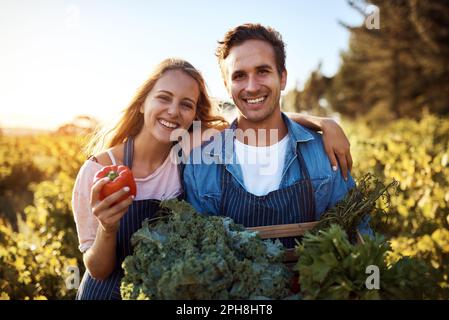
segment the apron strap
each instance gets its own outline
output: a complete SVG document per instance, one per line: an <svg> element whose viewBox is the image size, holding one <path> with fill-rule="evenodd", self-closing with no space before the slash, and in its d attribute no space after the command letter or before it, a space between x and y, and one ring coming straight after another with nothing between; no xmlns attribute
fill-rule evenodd
<svg viewBox="0 0 449 320"><path fill-rule="evenodd" d="M310 180L310 176L307 168L303 157L300 148L300 146L299 141L296 146L296 153L298 160L300 164L301 174L302 172L303 179L308 180Z"/></svg>
<svg viewBox="0 0 449 320"><path fill-rule="evenodd" d="M134 144L134 141L132 137L128 137L124 145L124 165L129 167L131 170L132 166L133 160Z"/></svg>
<svg viewBox="0 0 449 320"><path fill-rule="evenodd" d="M309 222L316 221L316 209L314 193L313 186L310 177L309 172L306 166L306 164L301 152L299 142L297 144L297 157L300 164L300 168L303 176L303 180L306 182L305 185L307 189L305 193L309 198L305 201L309 204L309 208L305 211L305 222Z"/></svg>
<svg viewBox="0 0 449 320"><path fill-rule="evenodd" d="M177 158L179 162L178 165L179 176L181 184L182 185L184 186L183 179L183 175L186 164L185 161L186 161L183 156L183 151L181 148L178 152L178 158Z"/></svg>

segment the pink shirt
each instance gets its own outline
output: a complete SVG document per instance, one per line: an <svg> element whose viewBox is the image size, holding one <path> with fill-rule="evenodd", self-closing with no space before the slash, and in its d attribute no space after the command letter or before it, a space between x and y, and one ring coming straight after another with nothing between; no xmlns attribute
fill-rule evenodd
<svg viewBox="0 0 449 320"><path fill-rule="evenodd" d="M87 160L82 166L77 176L72 196L72 205L77 231L79 242L79 248L81 252L85 252L94 242L99 224L97 219L93 214L90 205L90 192L95 174L104 166L91 160ZM182 191L182 186L180 181L178 168L175 162L172 161L173 153L171 151L164 163L151 174L144 178L136 178L137 194L134 200L153 199L163 200L177 197ZM108 152L114 165L116 162L111 152Z"/></svg>

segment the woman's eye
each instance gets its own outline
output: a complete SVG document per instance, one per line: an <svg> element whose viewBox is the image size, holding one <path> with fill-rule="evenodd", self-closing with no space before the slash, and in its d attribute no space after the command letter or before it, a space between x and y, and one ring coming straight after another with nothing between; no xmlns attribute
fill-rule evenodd
<svg viewBox="0 0 449 320"><path fill-rule="evenodd" d="M159 96L159 100L160 99L164 101L170 101L170 98L167 96Z"/></svg>
<svg viewBox="0 0 449 320"><path fill-rule="evenodd" d="M182 104L182 105L188 108L193 109L193 105L188 103L186 103Z"/></svg>

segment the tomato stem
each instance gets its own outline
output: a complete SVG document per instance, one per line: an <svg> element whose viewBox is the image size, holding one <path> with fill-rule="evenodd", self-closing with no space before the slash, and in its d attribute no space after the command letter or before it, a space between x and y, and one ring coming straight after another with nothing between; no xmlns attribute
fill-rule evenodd
<svg viewBox="0 0 449 320"><path fill-rule="evenodd" d="M110 171L107 176L111 181L112 181L120 175L115 171Z"/></svg>

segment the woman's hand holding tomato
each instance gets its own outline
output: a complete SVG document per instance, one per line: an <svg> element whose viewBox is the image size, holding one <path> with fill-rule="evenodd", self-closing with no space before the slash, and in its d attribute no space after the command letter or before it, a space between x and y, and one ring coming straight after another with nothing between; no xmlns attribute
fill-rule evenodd
<svg viewBox="0 0 449 320"><path fill-rule="evenodd" d="M136 185L131 172L126 166L109 166L104 168L96 174L91 191L91 206L93 214L96 216L104 232L109 234L116 233L119 227L120 220L126 212L129 206L132 202L136 194Z"/></svg>

